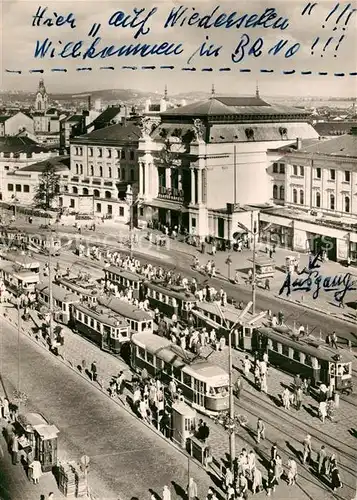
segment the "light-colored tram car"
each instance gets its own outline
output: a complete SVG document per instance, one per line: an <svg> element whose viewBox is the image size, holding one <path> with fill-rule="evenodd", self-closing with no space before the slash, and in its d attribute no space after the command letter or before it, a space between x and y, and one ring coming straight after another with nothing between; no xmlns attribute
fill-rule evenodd
<svg viewBox="0 0 357 500"><path fill-rule="evenodd" d="M56 279L55 284L63 288L68 292L77 294L80 298L83 303L93 304L97 303L98 298L101 294L97 284L92 281L81 280L77 278L66 278L62 277Z"/></svg>
<svg viewBox="0 0 357 500"><path fill-rule="evenodd" d="M147 298L152 309L157 309L166 316L170 317L175 313L179 319L187 320L190 313L197 303L197 298L191 293L186 291L183 287L168 285L167 286L161 283L148 281L143 284L145 297Z"/></svg>
<svg viewBox="0 0 357 500"><path fill-rule="evenodd" d="M1 251L0 256L1 260L4 259L4 261L10 262L17 266L23 270L30 271L38 274L40 271L40 265L39 261L35 260L31 257L20 251Z"/></svg>
<svg viewBox="0 0 357 500"><path fill-rule="evenodd" d="M137 299L141 299L141 286L143 282L143 277L136 273L126 270L120 268L115 266L109 266L104 268L105 280L117 285L119 290L123 291L131 287L133 291L133 297Z"/></svg>
<svg viewBox="0 0 357 500"><path fill-rule="evenodd" d="M71 305L80 302L80 297L76 294L69 292L62 287L52 283L53 316L56 321L63 324L68 324L71 317ZM36 292L38 304L49 308L49 297L50 293L48 280L47 282L41 282L36 285Z"/></svg>
<svg viewBox="0 0 357 500"><path fill-rule="evenodd" d="M131 366L134 370L141 371L144 367L151 376L160 378L167 385L173 378L178 388L180 388L184 397L187 402L198 409L213 413L227 410L229 405L229 376L222 368L204 359L196 359L191 353L182 351L178 346L171 343L168 339L152 334L133 334L131 340L132 345L131 352Z"/></svg>
<svg viewBox="0 0 357 500"><path fill-rule="evenodd" d="M317 387L322 383L328 386L332 385L337 391L346 392L352 392L352 364L353 358L351 354L346 350L341 349L337 350L330 347L315 337L311 336L299 338L298 333L286 327L277 327L273 328L265 327L254 329L253 338L253 349L258 351L260 350L268 352L269 362L274 365L294 374L298 373L304 378L310 378L313 386Z"/></svg>
<svg viewBox="0 0 357 500"><path fill-rule="evenodd" d="M18 268L20 267L11 262L0 262L0 277L2 281L5 288L10 295L14 297L20 297L23 293L34 292L36 284L39 282L39 275L29 270Z"/></svg>
<svg viewBox="0 0 357 500"><path fill-rule="evenodd" d="M125 319L121 316L108 309L98 305L87 305L76 303L71 306L72 312L70 326L80 334L93 342L102 349L117 354L121 352L122 346L130 340L129 332L129 328Z"/></svg>
<svg viewBox="0 0 357 500"><path fill-rule="evenodd" d="M138 307L112 296L100 296L98 299L98 303L103 306L111 310L125 318L132 334L137 333L153 333L154 330L153 325L153 319L151 315L147 312L140 309Z"/></svg>

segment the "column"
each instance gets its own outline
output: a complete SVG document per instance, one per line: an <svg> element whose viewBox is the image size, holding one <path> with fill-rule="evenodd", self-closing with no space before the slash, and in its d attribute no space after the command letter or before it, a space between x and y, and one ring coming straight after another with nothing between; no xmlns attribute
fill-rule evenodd
<svg viewBox="0 0 357 500"><path fill-rule="evenodd" d="M203 170L199 169L197 171L197 202L198 204L202 204L202 171Z"/></svg>
<svg viewBox="0 0 357 500"><path fill-rule="evenodd" d="M149 183L150 179L149 178L149 166L146 162L144 165L144 171L145 173L144 178L145 194L146 196L150 194L150 188Z"/></svg>
<svg viewBox="0 0 357 500"><path fill-rule="evenodd" d="M195 169L192 168L191 171L191 204L195 204L196 203L195 196Z"/></svg>
<svg viewBox="0 0 357 500"><path fill-rule="evenodd" d="M165 168L165 181L166 189L171 189L171 171L170 167L166 167L168 168Z"/></svg>
<svg viewBox="0 0 357 500"><path fill-rule="evenodd" d="M139 176L139 195L142 196L143 194L143 167L142 163L139 163L138 174L139 172L138 178Z"/></svg>

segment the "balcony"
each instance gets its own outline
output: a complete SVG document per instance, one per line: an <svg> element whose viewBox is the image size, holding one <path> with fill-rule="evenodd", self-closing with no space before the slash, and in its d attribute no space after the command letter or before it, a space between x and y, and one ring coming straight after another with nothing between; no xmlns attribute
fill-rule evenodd
<svg viewBox="0 0 357 500"><path fill-rule="evenodd" d="M102 182L101 179L92 179L92 184L95 185L101 185Z"/></svg>
<svg viewBox="0 0 357 500"><path fill-rule="evenodd" d="M90 184L90 179L86 178L85 180L84 178L82 182L86 184Z"/></svg>
<svg viewBox="0 0 357 500"><path fill-rule="evenodd" d="M104 181L104 186L108 187L112 187L113 186L113 182L109 181Z"/></svg>
<svg viewBox="0 0 357 500"><path fill-rule="evenodd" d="M184 201L184 194L183 190L181 190L174 188L168 188L161 186L159 186L159 191L158 198L165 199L173 201L182 202Z"/></svg>
<svg viewBox="0 0 357 500"><path fill-rule="evenodd" d="M71 178L71 181L74 182L79 182L79 177L75 176Z"/></svg>

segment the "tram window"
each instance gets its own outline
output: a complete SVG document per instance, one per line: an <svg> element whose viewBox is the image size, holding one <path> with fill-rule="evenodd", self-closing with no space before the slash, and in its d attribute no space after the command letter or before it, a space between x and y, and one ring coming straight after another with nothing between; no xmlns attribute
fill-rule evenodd
<svg viewBox="0 0 357 500"><path fill-rule="evenodd" d="M164 366L164 370L167 374L171 374L172 372L172 368L170 364L169 363L165 363Z"/></svg>
<svg viewBox="0 0 357 500"><path fill-rule="evenodd" d="M192 383L192 379L191 376L183 372L182 376L183 380L183 382L186 386L191 387Z"/></svg>
<svg viewBox="0 0 357 500"><path fill-rule="evenodd" d="M343 366L340 364L338 364L337 367L337 376L342 376L343 374Z"/></svg>
<svg viewBox="0 0 357 500"><path fill-rule="evenodd" d="M127 329L118 329L118 333L119 337L121 335L122 337L126 337L128 336L128 332Z"/></svg>
<svg viewBox="0 0 357 500"><path fill-rule="evenodd" d="M147 295L151 296L150 295L152 296L152 298L156 299L156 291L154 290L153 289L151 295L150 293ZM151 292L151 290L148 290L148 292Z"/></svg>
<svg viewBox="0 0 357 500"><path fill-rule="evenodd" d="M173 368L173 374L176 380L181 381L181 370L178 368Z"/></svg>
<svg viewBox="0 0 357 500"><path fill-rule="evenodd" d="M174 306L173 302L173 298L171 297L167 297L167 301L168 305L173 306Z"/></svg>
<svg viewBox="0 0 357 500"><path fill-rule="evenodd" d="M143 348L139 347L137 349L137 353L138 357L143 358L141 359L145 359L145 350Z"/></svg>
<svg viewBox="0 0 357 500"><path fill-rule="evenodd" d="M278 342L274 340L272 342L272 350L273 350L277 352L278 352Z"/></svg>
<svg viewBox="0 0 357 500"><path fill-rule="evenodd" d="M177 307L178 304L176 298L172 298L172 305L173 307Z"/></svg>
<svg viewBox="0 0 357 500"><path fill-rule="evenodd" d="M144 331L146 328L146 322L141 322L141 331Z"/></svg>
<svg viewBox="0 0 357 500"><path fill-rule="evenodd" d="M84 323L87 324L88 324L88 316L84 315Z"/></svg>
<svg viewBox="0 0 357 500"><path fill-rule="evenodd" d="M305 359L305 364L309 366L312 366L312 359L310 355L306 354Z"/></svg>
<svg viewBox="0 0 357 500"><path fill-rule="evenodd" d="M83 320L83 316L81 312L78 312L77 315L78 320L81 321Z"/></svg>
<svg viewBox="0 0 357 500"><path fill-rule="evenodd" d="M147 358L146 358L148 363L151 363L149 364L154 365L154 358L153 354L152 354L148 352L147 353Z"/></svg>
<svg viewBox="0 0 357 500"><path fill-rule="evenodd" d="M90 327L94 328L95 326L94 320L91 318L90 321Z"/></svg>
<svg viewBox="0 0 357 500"><path fill-rule="evenodd" d="M285 356L289 357L289 347L285 345L282 345L282 354Z"/></svg>
<svg viewBox="0 0 357 500"><path fill-rule="evenodd" d="M156 368L159 370L163 370L164 368L164 361L158 358L156 358Z"/></svg>
<svg viewBox="0 0 357 500"><path fill-rule="evenodd" d="M300 352L296 350L293 350L293 359L300 362Z"/></svg>
<svg viewBox="0 0 357 500"><path fill-rule="evenodd" d="M347 363L342 365L343 369L343 375L350 375L351 373L351 366L353 366L349 363Z"/></svg>

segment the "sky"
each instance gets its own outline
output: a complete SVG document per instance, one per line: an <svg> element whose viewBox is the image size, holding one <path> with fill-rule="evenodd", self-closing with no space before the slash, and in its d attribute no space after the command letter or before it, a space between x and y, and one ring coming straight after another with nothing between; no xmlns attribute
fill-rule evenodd
<svg viewBox="0 0 357 500"><path fill-rule="evenodd" d="M5 90L22 90L33 91L37 88L39 77L43 75L48 93L65 92L77 92L114 88L128 88L162 93L165 83L172 94L200 90L209 92L213 83L217 94L253 94L258 81L261 95L356 97L357 77L348 74L357 71L357 12L352 13L346 26L347 17L357 6L357 2L340 2L325 0L310 4L305 0L277 0L269 3L258 0L223 1L201 0L180 2L168 0L137 2L126 0L117 2L78 0L41 3L30 0L2 0L2 52L0 89ZM196 11L201 18L217 9L211 20L217 19L220 14L232 14L236 20L245 14L261 16L267 8L275 8L278 16L288 20L288 27L283 30L270 27L212 27L208 29L184 25L165 28L164 24L171 10L180 6L187 7L187 15ZM60 58L58 54L65 43L82 41L82 54L90 45L96 36L100 36L96 51L111 45L117 48L129 44L159 44L167 42L182 46L183 53L179 55L161 55L120 57L116 55L103 59ZM145 8L136 22L143 20L153 8L158 8L141 27L149 32L134 37L140 27L109 26L109 19L120 10L133 21L135 7L139 9ZM70 22L62 26L33 26L33 18L39 8L47 8L44 18L55 19L54 12L66 18L72 12L76 27L72 30ZM51 47L56 49L55 57L35 58L36 41L43 42L47 38L53 42ZM192 56L207 38L218 50L216 56ZM234 62L232 58L239 43L249 38L243 60ZM288 41L284 49L276 55L267 53L281 40ZM260 57L247 54L254 42L262 44ZM299 50L291 57L285 57L286 49L299 43ZM93 23L100 23L99 31L94 37L89 34ZM137 67L137 70L123 69L123 66ZM42 75L30 70L43 69ZM155 69L142 69L143 66L155 66ZM302 71L311 71L312 74L301 75ZM312 53L312 44L319 37ZM295 74L283 74L294 69ZM347 76L333 76L343 72ZM77 70L90 67L90 71ZM66 71L53 71L53 69L66 69ZM231 71L219 71L228 67ZM212 71L201 71L210 67ZM317 75L326 71L328 75ZM181 68L191 68L190 72ZM172 66L164 69L159 66Z"/></svg>

